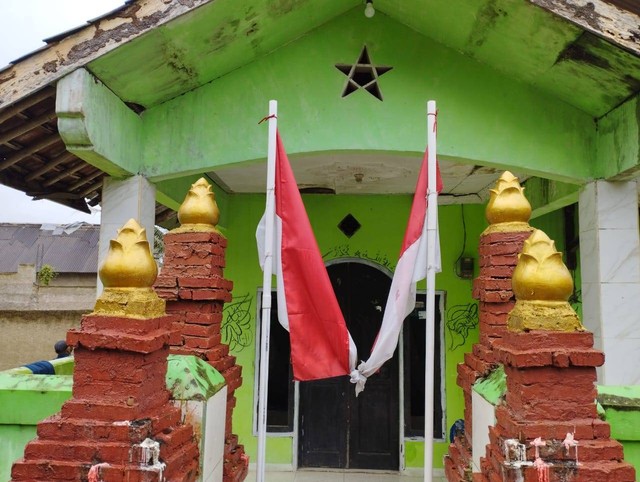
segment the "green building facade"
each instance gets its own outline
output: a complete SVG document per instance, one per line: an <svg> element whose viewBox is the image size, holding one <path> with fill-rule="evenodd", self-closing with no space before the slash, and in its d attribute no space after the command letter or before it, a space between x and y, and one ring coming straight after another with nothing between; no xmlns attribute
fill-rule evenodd
<svg viewBox="0 0 640 482"><path fill-rule="evenodd" d="M445 185L438 208L443 269L436 279L440 324L439 378L442 413L434 450L436 468L446 450L449 426L463 415L464 401L456 380L456 368L478 337L476 301L471 297L473 272L461 272L460 259L473 257L477 274L477 243L486 223L483 213L489 190L504 169L520 176L534 209L531 224L546 231L575 261L568 260L576 280L575 303L608 359L600 384L640 385L640 373L624 361L640 344L640 329L633 316L640 311L640 257L636 179L640 162L640 52L609 33L603 22L587 22L575 11L541 9L536 0L375 1L376 15L368 19L359 0L257 0L169 2L153 0L128 4L84 28L57 39L50 47L0 71L0 117L8 119L43 88L53 89L56 132L73 159L101 172L100 190L84 197L103 206L103 242L128 218L137 217L152 230L158 205L177 210L191 182L203 175L212 182L221 214L220 228L228 240L226 278L234 280L233 301L226 306L222 335L243 368L243 385L238 391L233 426L253 460L256 452L255 422L258 321L262 279L255 242L255 229L264 209L267 127L258 123L267 113L269 99L278 100L278 125L324 260L329 267L354 265L352 285L367 292L366 278L376 273L389 281L397 260L419 166L426 146L426 101L437 100L438 153ZM398 429L392 470L421 467L423 454L416 395L421 385L407 351L416 349L405 329L401 358L393 375L398 405L389 416ZM289 383L286 373L272 372L280 390L267 447L267 464L290 467L304 466L300 428L305 388ZM44 167L21 160L0 165L1 182L29 192L23 177ZM70 195L62 200L83 198L79 180L62 178L57 189ZM639 16L635 11L620 10L622 30ZM360 225L354 233L343 227L349 215ZM612 7L609 2L596 0L596 12ZM357 421L349 430L356 431L372 421Z"/></svg>

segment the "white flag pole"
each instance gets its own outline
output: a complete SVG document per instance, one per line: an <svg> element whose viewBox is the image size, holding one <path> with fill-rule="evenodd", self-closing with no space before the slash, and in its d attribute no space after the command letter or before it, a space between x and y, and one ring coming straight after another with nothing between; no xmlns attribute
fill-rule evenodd
<svg viewBox="0 0 640 482"><path fill-rule="evenodd" d="M259 388L258 413L258 444L256 462L257 467L256 476L256 482L265 482L266 431L267 423L267 404L270 330L271 304L271 284L273 268L274 235L275 215L275 172L276 150L277 108L277 101L270 99L269 104L268 131L267 180L265 217L266 215L263 279L261 330L260 351Z"/></svg>
<svg viewBox="0 0 640 482"><path fill-rule="evenodd" d="M427 108L428 146L427 169L428 176L426 221L427 229L427 272L426 283L427 287L426 306L425 374L425 403L424 452L424 482L431 482L433 470L433 412L434 384L434 349L435 325L434 321L435 309L435 280L436 264L435 253L437 222L436 156L436 118L437 114L435 101L428 101Z"/></svg>

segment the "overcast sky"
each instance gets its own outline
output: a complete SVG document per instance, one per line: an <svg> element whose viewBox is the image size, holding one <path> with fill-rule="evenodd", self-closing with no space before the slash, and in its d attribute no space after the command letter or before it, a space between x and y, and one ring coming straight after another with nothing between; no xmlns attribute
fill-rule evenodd
<svg viewBox="0 0 640 482"><path fill-rule="evenodd" d="M123 4L125 0L0 0L0 68L23 55L39 48L45 44L41 40L83 24L87 20L92 19L110 11ZM96 223L100 221L99 213L90 216L49 201L33 201L23 193L0 185L0 222L37 223L53 223L66 224L77 221L84 221Z"/></svg>

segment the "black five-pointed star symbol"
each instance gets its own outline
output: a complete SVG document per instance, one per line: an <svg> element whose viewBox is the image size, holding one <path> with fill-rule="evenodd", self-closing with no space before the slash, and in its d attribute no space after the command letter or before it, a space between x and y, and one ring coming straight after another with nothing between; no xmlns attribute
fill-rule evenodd
<svg viewBox="0 0 640 482"><path fill-rule="evenodd" d="M382 101L382 95L378 83L378 78L392 69L390 66L377 66L372 64L368 51L365 45L356 63L352 64L336 64L335 67L347 76L347 82L341 96L345 97L359 89L363 89Z"/></svg>

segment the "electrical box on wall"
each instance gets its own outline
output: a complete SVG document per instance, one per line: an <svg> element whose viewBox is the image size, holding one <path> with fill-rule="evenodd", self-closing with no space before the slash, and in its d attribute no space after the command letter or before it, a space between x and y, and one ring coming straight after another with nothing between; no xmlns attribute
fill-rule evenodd
<svg viewBox="0 0 640 482"><path fill-rule="evenodd" d="M458 260L457 273L458 277L464 279L472 279L474 275L474 268L475 262L473 257L462 257Z"/></svg>

